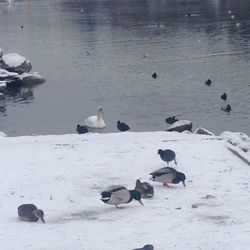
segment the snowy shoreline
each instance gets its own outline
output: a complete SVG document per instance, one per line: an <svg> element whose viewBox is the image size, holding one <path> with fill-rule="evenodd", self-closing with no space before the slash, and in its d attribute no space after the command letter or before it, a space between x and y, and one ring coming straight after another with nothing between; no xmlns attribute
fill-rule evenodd
<svg viewBox="0 0 250 250"><path fill-rule="evenodd" d="M147 244L153 244L156 250L177 249L229 249L248 249L250 244L249 233L250 224L248 207L250 206L249 165L228 149L232 149L245 159L250 162L249 151L244 152L242 145L246 148L250 146L249 139L239 134L225 132L220 136L215 136L168 132L127 132L104 134L90 133L82 135L57 135L8 137L0 136L1 168L0 186L1 192L0 208L2 225L0 229L1 249L52 249L121 250L137 248ZM155 188L155 198L144 200L143 208L137 201L124 205L124 209L118 209L100 202L100 191L113 184L120 184L132 189L137 178L150 182ZM149 172L167 165L156 155L159 148L169 148L176 152L178 164L175 168L185 173L187 177L187 187L171 184L172 188L167 188L158 183L149 181ZM46 224L21 222L17 217L17 207L24 203L34 203L45 212Z"/></svg>

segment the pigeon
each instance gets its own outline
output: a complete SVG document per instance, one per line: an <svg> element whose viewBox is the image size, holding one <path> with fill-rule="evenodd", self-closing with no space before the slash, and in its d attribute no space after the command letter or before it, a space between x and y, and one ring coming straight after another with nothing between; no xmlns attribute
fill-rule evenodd
<svg viewBox="0 0 250 250"><path fill-rule="evenodd" d="M159 148L158 153L163 161L167 162L168 167L169 166L169 162L173 161L174 159L175 165L177 165L176 156L175 152L169 149L164 150L160 149Z"/></svg>

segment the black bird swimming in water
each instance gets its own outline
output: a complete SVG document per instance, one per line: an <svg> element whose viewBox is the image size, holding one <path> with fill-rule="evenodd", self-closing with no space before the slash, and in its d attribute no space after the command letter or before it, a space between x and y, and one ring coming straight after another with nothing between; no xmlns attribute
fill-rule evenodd
<svg viewBox="0 0 250 250"><path fill-rule="evenodd" d="M207 86L211 86L212 81L210 80L212 79L209 79L205 81L205 83Z"/></svg>
<svg viewBox="0 0 250 250"><path fill-rule="evenodd" d="M229 113L231 110L232 110L230 105L225 106L227 107L222 107L221 110L222 110Z"/></svg>
<svg viewBox="0 0 250 250"><path fill-rule="evenodd" d="M149 244L145 245L144 247L140 248L132 249L135 250L154 250L154 249L153 245Z"/></svg>
<svg viewBox="0 0 250 250"><path fill-rule="evenodd" d="M175 116L172 117L169 117L165 119L166 123L171 124L172 124L177 121L179 120L175 118Z"/></svg>
<svg viewBox="0 0 250 250"><path fill-rule="evenodd" d="M129 130L130 128L126 123L122 122L121 123L118 119L117 124L118 131L119 130L123 132Z"/></svg>
<svg viewBox="0 0 250 250"><path fill-rule="evenodd" d="M158 75L157 74L155 71L152 75L153 78L156 79Z"/></svg>
<svg viewBox="0 0 250 250"><path fill-rule="evenodd" d="M225 93L224 92L221 96L222 101L223 100L227 100L227 94Z"/></svg>
<svg viewBox="0 0 250 250"><path fill-rule="evenodd" d="M78 124L76 130L79 134L83 134L88 132L88 128L86 126L82 126Z"/></svg>

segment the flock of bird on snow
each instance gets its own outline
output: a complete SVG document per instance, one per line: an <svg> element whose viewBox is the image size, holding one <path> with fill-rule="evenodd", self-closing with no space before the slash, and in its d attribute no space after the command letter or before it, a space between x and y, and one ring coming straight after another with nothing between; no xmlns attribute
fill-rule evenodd
<svg viewBox="0 0 250 250"><path fill-rule="evenodd" d="M141 199L152 198L154 194L154 188L150 183L146 182L142 182L138 179L136 183L135 189L129 191L125 186L119 185L114 185L109 187L105 190L101 192L101 199L104 203L108 204L113 205L117 208L123 208L118 206L119 205L129 203L133 200L137 201L143 206ZM175 165L177 165L176 156L175 152L169 149L164 150L160 149L159 148L158 153L163 161L167 162L167 166L156 170L150 173L152 181L163 183L163 186L169 187L169 183L177 184L181 182L185 188L185 181L186 177L184 173L179 172L175 169L169 166L169 162L174 161ZM24 221L35 222L40 219L44 223L45 223L43 210L39 209L33 204L23 204L18 207L18 215L20 219ZM106 125L102 116L103 110L102 106L97 106L97 114L89 117L85 121L85 126L78 124L76 129L79 134L83 134L89 132L89 128L95 128L100 129L105 128ZM117 129L123 132L129 130L130 128L127 124L123 122L117 121ZM165 120L168 124L172 124L179 120L174 117L169 117ZM133 250L153 250L153 245L149 244L141 248L135 249ZM231 107L232 106L228 105L222 110L226 112L231 112ZM225 92L221 97L222 100L227 100L227 96ZM211 81L209 78L205 83L207 86L211 86ZM155 72L152 76L154 78L158 77Z"/></svg>

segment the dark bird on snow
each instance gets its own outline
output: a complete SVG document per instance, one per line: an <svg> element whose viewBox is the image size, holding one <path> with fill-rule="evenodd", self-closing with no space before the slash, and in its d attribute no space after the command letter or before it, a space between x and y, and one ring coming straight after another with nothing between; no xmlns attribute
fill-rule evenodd
<svg viewBox="0 0 250 250"><path fill-rule="evenodd" d="M135 190L141 193L142 198L152 198L154 194L154 189L152 185L150 183L146 182L142 182L138 179L136 182L136 185L134 190Z"/></svg>
<svg viewBox="0 0 250 250"><path fill-rule="evenodd" d="M186 187L185 182L186 177L184 173L179 172L175 169L170 167L166 167L159 169L149 174L152 175L151 180L163 183L163 185L169 187L168 183L178 184L178 183L182 182L184 187L185 185Z"/></svg>
<svg viewBox="0 0 250 250"><path fill-rule="evenodd" d="M231 110L232 110L230 105L225 106L227 107L222 107L221 110L222 110L229 113Z"/></svg>
<svg viewBox="0 0 250 250"><path fill-rule="evenodd" d="M149 244L145 245L144 247L140 248L132 249L135 250L154 250L154 249L153 245Z"/></svg>
<svg viewBox="0 0 250 250"><path fill-rule="evenodd" d="M79 125L78 123L76 130L79 134L89 133L88 132L88 128L85 126Z"/></svg>
<svg viewBox="0 0 250 250"><path fill-rule="evenodd" d="M205 83L207 86L211 86L212 81L210 80L212 79L209 79L205 81Z"/></svg>
<svg viewBox="0 0 250 250"><path fill-rule="evenodd" d="M174 115L173 117L169 117L165 119L166 123L171 124L172 124L177 121L178 121L177 117L176 119Z"/></svg>
<svg viewBox="0 0 250 250"><path fill-rule="evenodd" d="M125 187L121 185L113 185L115 186L111 186L105 190L101 193L101 199L104 203L117 206L115 207L119 209L118 205L123 204L129 203L134 199L138 201L142 206L143 204L141 200L141 193L137 191L133 190L129 190Z"/></svg>
<svg viewBox="0 0 250 250"><path fill-rule="evenodd" d="M155 71L152 75L153 78L156 79L158 75L157 74Z"/></svg>
<svg viewBox="0 0 250 250"><path fill-rule="evenodd" d="M221 96L222 101L223 100L227 100L227 94L225 93L224 92Z"/></svg>
<svg viewBox="0 0 250 250"><path fill-rule="evenodd" d="M159 148L158 153L163 161L167 162L168 167L169 166L169 162L173 161L174 159L175 165L177 165L176 156L175 152L169 149L164 150L160 149Z"/></svg>
<svg viewBox="0 0 250 250"><path fill-rule="evenodd" d="M33 222L37 222L40 218L42 222L45 223L44 218L44 214L43 210L39 209L33 204L23 204L18 207L18 215L21 220L26 221Z"/></svg>
<svg viewBox="0 0 250 250"><path fill-rule="evenodd" d="M117 126L118 130L122 131L123 132L129 130L130 128L127 124L123 122L117 121Z"/></svg>

